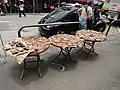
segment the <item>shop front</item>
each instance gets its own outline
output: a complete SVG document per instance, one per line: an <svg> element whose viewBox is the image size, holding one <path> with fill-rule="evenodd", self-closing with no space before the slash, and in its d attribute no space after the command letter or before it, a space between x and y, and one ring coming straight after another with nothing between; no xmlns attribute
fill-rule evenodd
<svg viewBox="0 0 120 90"><path fill-rule="evenodd" d="M58 7L59 6L61 2L68 2L66 3L74 1L72 0L21 0L23 1L24 1L25 7L25 11L28 13L34 13L49 12L50 11L50 7L51 5L55 7ZM17 8L18 4L18 3L20 0L8 0L9 8L10 9L9 12L12 13L17 13L18 11L18 6Z"/></svg>

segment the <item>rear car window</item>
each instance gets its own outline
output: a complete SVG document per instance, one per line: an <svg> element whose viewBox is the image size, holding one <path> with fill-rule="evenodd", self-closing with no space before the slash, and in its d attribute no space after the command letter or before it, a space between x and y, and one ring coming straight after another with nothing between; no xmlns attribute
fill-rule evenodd
<svg viewBox="0 0 120 90"><path fill-rule="evenodd" d="M53 15L57 14L61 12L63 12L63 10L61 9L57 9L55 10L50 13L49 12L49 17Z"/></svg>
<svg viewBox="0 0 120 90"><path fill-rule="evenodd" d="M64 22L73 22L78 21L78 16L77 11L74 11L65 16L62 20Z"/></svg>
<svg viewBox="0 0 120 90"><path fill-rule="evenodd" d="M52 22L56 22L65 16L67 12L63 11L63 12L58 13L50 16L45 22L47 23L47 22L51 23Z"/></svg>
<svg viewBox="0 0 120 90"><path fill-rule="evenodd" d="M50 17L53 15L55 15L65 11L70 11L72 7L61 7L59 8L58 8L53 11L49 14L49 18Z"/></svg>
<svg viewBox="0 0 120 90"><path fill-rule="evenodd" d="M50 13L47 17L46 21L44 22L48 23L49 21L49 23L58 21L59 20L65 16L71 9L73 7L62 7L58 8Z"/></svg>

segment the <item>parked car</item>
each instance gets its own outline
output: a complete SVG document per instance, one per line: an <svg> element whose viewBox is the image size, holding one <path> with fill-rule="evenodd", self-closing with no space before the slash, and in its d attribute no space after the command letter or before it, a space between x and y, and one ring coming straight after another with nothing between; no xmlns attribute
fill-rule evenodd
<svg viewBox="0 0 120 90"><path fill-rule="evenodd" d="M64 7L60 7L56 9L50 13L46 16L41 19L38 23L39 24L48 23L63 22L73 22L78 21L78 16L76 11L78 8L71 5L68 5ZM60 33L64 31L64 33L72 34L70 33L73 32L74 32L79 29L78 24L73 24L69 25L53 25L43 26L39 28L40 34L43 36L47 37L57 34L55 33Z"/></svg>
<svg viewBox="0 0 120 90"><path fill-rule="evenodd" d="M64 25L53 25L43 26L39 27L40 34L43 36L48 38L49 37L58 33L74 34L75 34L76 31L79 30L79 24L78 16L77 11L79 7L80 9L81 5L80 3L80 5L78 4L72 5L74 4L65 4L67 5L63 5L63 6L56 9L50 13L46 16L41 19L38 23L39 24L55 23L60 22L64 22L62 23L67 22L78 22L78 23L74 24ZM104 31L106 27L106 24L102 21L98 20L100 21L96 24L98 25L93 25L96 26L96 30L99 30L97 29Z"/></svg>

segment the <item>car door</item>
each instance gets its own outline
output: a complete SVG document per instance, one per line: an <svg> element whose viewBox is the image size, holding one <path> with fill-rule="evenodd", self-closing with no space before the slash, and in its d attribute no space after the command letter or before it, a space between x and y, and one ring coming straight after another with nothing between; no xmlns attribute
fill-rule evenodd
<svg viewBox="0 0 120 90"><path fill-rule="evenodd" d="M78 18L77 11L75 11L77 10L73 11L66 15L61 21L64 22L75 22L79 21ZM75 32L79 27L79 25L77 24L70 24L66 25L63 25L64 31L65 33L70 34L73 32Z"/></svg>

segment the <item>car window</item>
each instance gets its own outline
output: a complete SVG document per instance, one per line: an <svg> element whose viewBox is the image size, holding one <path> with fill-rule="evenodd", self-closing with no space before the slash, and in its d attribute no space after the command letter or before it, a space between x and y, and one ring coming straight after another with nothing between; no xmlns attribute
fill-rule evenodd
<svg viewBox="0 0 120 90"><path fill-rule="evenodd" d="M65 16L62 20L64 22L74 22L78 21L78 18L77 11L74 11Z"/></svg>
<svg viewBox="0 0 120 90"><path fill-rule="evenodd" d="M62 12L63 12L63 10L58 8L59 9L56 9L50 13L49 14L48 16L51 17L53 15L58 14Z"/></svg>
<svg viewBox="0 0 120 90"><path fill-rule="evenodd" d="M48 16L50 17L54 15L58 14L62 12L71 10L72 7L61 7L56 9L50 13L49 14Z"/></svg>
<svg viewBox="0 0 120 90"><path fill-rule="evenodd" d="M61 12L57 14L55 14L48 18L45 22L48 23L49 22L50 23L59 21L65 16L67 12L63 11L65 12Z"/></svg>
<svg viewBox="0 0 120 90"><path fill-rule="evenodd" d="M61 7L59 8L58 8L49 14L46 18L45 22L48 23L56 22L61 21L61 20L65 15L66 17L66 13L67 15L70 11L71 9L72 11L71 7Z"/></svg>
<svg viewBox="0 0 120 90"><path fill-rule="evenodd" d="M59 8L58 8L49 14L45 19L45 23L59 22L62 21L68 22L71 21L76 21L76 16L75 14L77 13L72 13L72 15L68 13L73 12L73 10L74 10L78 9L74 7L73 8L69 7L61 7ZM73 19L74 17L75 19ZM68 16L68 14L69 14L69 15ZM67 17L66 18L66 16L67 16Z"/></svg>

